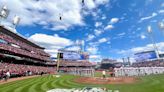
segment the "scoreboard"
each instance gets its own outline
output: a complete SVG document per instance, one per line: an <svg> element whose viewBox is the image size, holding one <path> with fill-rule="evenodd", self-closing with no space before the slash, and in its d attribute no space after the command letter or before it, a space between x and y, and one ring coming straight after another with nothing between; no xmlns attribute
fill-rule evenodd
<svg viewBox="0 0 164 92"><path fill-rule="evenodd" d="M85 52L71 51L61 50L63 51L58 51L58 55L57 53L58 56L57 57L61 59L68 60L85 60L89 59L89 54Z"/></svg>
<svg viewBox="0 0 164 92"><path fill-rule="evenodd" d="M135 56L136 61L141 61L145 60L156 59L157 57L157 55L155 51L146 51L148 52L144 52L136 53Z"/></svg>

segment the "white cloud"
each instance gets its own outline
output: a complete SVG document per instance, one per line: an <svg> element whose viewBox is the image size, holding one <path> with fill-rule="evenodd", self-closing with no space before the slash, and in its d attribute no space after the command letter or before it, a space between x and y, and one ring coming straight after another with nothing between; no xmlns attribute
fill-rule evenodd
<svg viewBox="0 0 164 92"><path fill-rule="evenodd" d="M111 41L108 41L107 44L111 44Z"/></svg>
<svg viewBox="0 0 164 92"><path fill-rule="evenodd" d="M114 28L114 26L112 25L108 25L103 29L108 30L110 30Z"/></svg>
<svg viewBox="0 0 164 92"><path fill-rule="evenodd" d="M103 43L108 41L107 38L102 38L98 40L99 43Z"/></svg>
<svg viewBox="0 0 164 92"><path fill-rule="evenodd" d="M119 18L112 18L110 21L111 24L117 23L119 20Z"/></svg>
<svg viewBox="0 0 164 92"><path fill-rule="evenodd" d="M83 20L83 14L81 14L82 8L81 0L22 0L0 0L1 5L0 6L1 8L3 4L7 5L10 10L9 22L15 15L15 14L21 17L21 20L20 25L25 25L23 26L29 25L33 25L38 24L43 26L43 28L48 28L52 30L58 30L62 29L66 30L70 27L75 25L79 25L81 26L85 24ZM91 10L95 8L99 5L107 3L110 0L105 0L101 1L97 0L96 1L92 0L85 0L85 4L86 12L93 11ZM59 19L60 15L62 18L62 20Z"/></svg>
<svg viewBox="0 0 164 92"><path fill-rule="evenodd" d="M103 33L103 32L104 31L95 29L94 31L96 36L98 36Z"/></svg>
<svg viewBox="0 0 164 92"><path fill-rule="evenodd" d="M102 25L102 22L96 22L95 25L95 27L98 27Z"/></svg>
<svg viewBox="0 0 164 92"><path fill-rule="evenodd" d="M95 0L95 3L98 4L104 4L109 2L109 0Z"/></svg>
<svg viewBox="0 0 164 92"><path fill-rule="evenodd" d="M95 42L91 42L87 44L92 47L96 47L100 45L101 43L105 43L106 42L108 44L110 44L110 39L108 38L103 38L99 39L99 40Z"/></svg>
<svg viewBox="0 0 164 92"><path fill-rule="evenodd" d="M141 47L137 47L126 50L123 50L119 51L121 50L117 51L118 54L122 54L130 56L134 55L136 53L145 51L149 51L154 50L153 44L148 44L145 46ZM161 42L156 44L160 53L163 53L164 51L164 42Z"/></svg>
<svg viewBox="0 0 164 92"><path fill-rule="evenodd" d="M90 59L94 59L101 58L101 56L99 55L90 55Z"/></svg>
<svg viewBox="0 0 164 92"><path fill-rule="evenodd" d="M88 60L95 62L101 61L101 56L99 54L100 52L99 51L98 44L97 46L98 42L94 42L96 43L93 42L88 44L90 45L88 47L87 45L86 51L90 53L90 59Z"/></svg>
<svg viewBox="0 0 164 92"><path fill-rule="evenodd" d="M104 14L101 18L103 20L107 18Z"/></svg>
<svg viewBox="0 0 164 92"><path fill-rule="evenodd" d="M161 7L164 7L164 3L163 4L162 2Z"/></svg>
<svg viewBox="0 0 164 92"><path fill-rule="evenodd" d="M138 21L141 22L142 22L142 21L150 19L158 15L156 14L158 13L152 13L152 15L151 16L143 17Z"/></svg>
<svg viewBox="0 0 164 92"><path fill-rule="evenodd" d="M146 6L153 3L154 0L145 0L145 6Z"/></svg>
<svg viewBox="0 0 164 92"><path fill-rule="evenodd" d="M146 36L142 34L140 35L141 39L145 39L146 37Z"/></svg>
<svg viewBox="0 0 164 92"><path fill-rule="evenodd" d="M99 55L90 55L90 57L89 61L94 62L101 62L102 61L102 57Z"/></svg>
<svg viewBox="0 0 164 92"><path fill-rule="evenodd" d="M70 40L66 38L61 37L56 34L54 36L43 34L35 34L31 36L28 38L28 39L33 42L43 47L45 47L45 50L48 54L49 52L52 56L57 57L55 56L56 54L58 49L60 49L73 44L74 43Z"/></svg>
<svg viewBox="0 0 164 92"><path fill-rule="evenodd" d="M117 35L119 36L123 36L127 33L124 32L119 34Z"/></svg>
<svg viewBox="0 0 164 92"><path fill-rule="evenodd" d="M88 9L92 9L96 7L96 6L93 0L85 0L85 5L86 5Z"/></svg>
<svg viewBox="0 0 164 92"><path fill-rule="evenodd" d="M87 40L88 41L92 40L96 37L94 35L90 34L89 33Z"/></svg>
<svg viewBox="0 0 164 92"><path fill-rule="evenodd" d="M95 46L90 46L89 48L88 46L86 50L91 54L97 54L98 52L98 48Z"/></svg>
<svg viewBox="0 0 164 92"><path fill-rule="evenodd" d="M158 13L160 13L160 14L164 13L164 10L159 10Z"/></svg>
<svg viewBox="0 0 164 92"><path fill-rule="evenodd" d="M137 31L141 30L140 26L138 29L137 27Z"/></svg>
<svg viewBox="0 0 164 92"><path fill-rule="evenodd" d="M68 50L75 51L79 51L81 48L78 46L72 46L68 48L65 49Z"/></svg>

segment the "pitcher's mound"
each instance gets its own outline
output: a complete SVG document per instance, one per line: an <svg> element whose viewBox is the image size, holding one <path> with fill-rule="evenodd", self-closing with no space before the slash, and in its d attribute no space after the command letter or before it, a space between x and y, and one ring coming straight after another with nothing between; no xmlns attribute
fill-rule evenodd
<svg viewBox="0 0 164 92"><path fill-rule="evenodd" d="M91 84L122 84L129 83L133 83L137 81L137 78L131 77L117 77L103 78L105 79L98 77L81 77L74 80L74 81L78 83Z"/></svg>

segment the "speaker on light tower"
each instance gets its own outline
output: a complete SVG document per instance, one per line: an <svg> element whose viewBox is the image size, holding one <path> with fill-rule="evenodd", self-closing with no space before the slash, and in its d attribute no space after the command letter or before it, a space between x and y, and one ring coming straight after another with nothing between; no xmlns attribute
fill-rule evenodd
<svg viewBox="0 0 164 92"><path fill-rule="evenodd" d="M16 27L19 23L20 21L20 17L19 16L15 16L13 19L13 24L15 29Z"/></svg>

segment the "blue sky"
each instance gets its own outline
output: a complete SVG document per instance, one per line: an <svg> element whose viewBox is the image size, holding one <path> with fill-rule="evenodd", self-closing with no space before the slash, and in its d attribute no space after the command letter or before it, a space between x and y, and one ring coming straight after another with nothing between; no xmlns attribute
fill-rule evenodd
<svg viewBox="0 0 164 92"><path fill-rule="evenodd" d="M133 60L133 54L137 52L149 50L153 49L149 36L147 32L147 25L151 25L154 36L156 42L160 53L164 52L164 34L162 34L162 30L159 28L158 23L164 21L164 0L84 0L85 4L81 4L81 0L53 0L55 1L47 0L11 0L13 1L7 0L0 0L0 7L7 5L11 12L8 19L4 20L4 25L8 26L12 26L10 23L14 15L18 15L21 19L20 24L16 27L16 32L24 36L28 39L46 48L46 52L50 53L54 58L56 55L57 49L65 48L71 50L78 50L80 46L77 46L77 41L81 42L84 46L84 50L90 53L90 57L92 61L99 61L103 58L111 58L119 60L121 58L130 56ZM62 18L62 20L59 19L60 15Z"/></svg>

